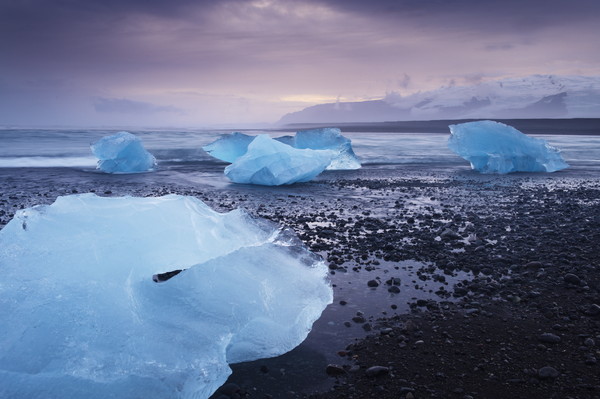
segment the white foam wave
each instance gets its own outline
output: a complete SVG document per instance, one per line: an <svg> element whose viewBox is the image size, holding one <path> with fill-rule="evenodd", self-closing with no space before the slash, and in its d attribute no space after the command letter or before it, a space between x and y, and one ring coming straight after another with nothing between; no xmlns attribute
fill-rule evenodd
<svg viewBox="0 0 600 399"><path fill-rule="evenodd" d="M80 157L48 157L37 156L33 157L0 157L0 168L38 167L95 167L97 162L96 158L91 156L87 157L84 156Z"/></svg>

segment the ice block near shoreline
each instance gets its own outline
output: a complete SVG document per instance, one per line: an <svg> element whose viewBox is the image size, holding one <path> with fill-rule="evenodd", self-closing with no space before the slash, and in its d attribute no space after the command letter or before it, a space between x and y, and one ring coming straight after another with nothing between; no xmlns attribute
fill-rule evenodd
<svg viewBox="0 0 600 399"><path fill-rule="evenodd" d="M221 136L213 142L203 147L203 150L213 157L226 162L232 163L247 152L248 145L254 140L255 136L251 136L240 132L233 132L233 133Z"/></svg>
<svg viewBox="0 0 600 399"><path fill-rule="evenodd" d="M131 133L122 131L110 136L106 136L91 145L91 149L94 155L99 159L97 168L107 173L134 173L150 171L154 169L156 165L156 160L154 156L145 150L140 139Z"/></svg>
<svg viewBox="0 0 600 399"><path fill-rule="evenodd" d="M554 172L570 166L563 160L559 150L552 146L545 140L528 136L511 126L490 120L471 122L449 126L451 134L448 140L448 147L453 151L470 162L473 169L483 173L489 173L504 174L514 172Z"/></svg>
<svg viewBox="0 0 600 399"><path fill-rule="evenodd" d="M318 129L306 130L297 132L294 139L294 147L299 149L332 150L335 154L330 164L327 168L329 170L348 170L359 169L361 165L352 148L351 144L351 140L343 136L339 128L322 128Z"/></svg>
<svg viewBox="0 0 600 399"><path fill-rule="evenodd" d="M297 149L328 150L333 151L333 156L330 163L327 167L328 170L348 170L359 169L361 165L351 146L351 140L343 136L339 128L323 128L309 130L299 131L293 136L284 136L273 138L277 141ZM249 144L257 137L236 132L223 136L202 148L213 157L221 160L232 163L247 152Z"/></svg>
<svg viewBox="0 0 600 399"><path fill-rule="evenodd" d="M225 168L225 175L234 182L239 183L275 186L309 181L326 169L335 155L333 151L325 150L297 149L273 139L266 135L259 135L249 144L247 153Z"/></svg>
<svg viewBox="0 0 600 399"><path fill-rule="evenodd" d="M157 399L174 398L208 398L226 379L230 372L228 364L284 354L302 342L323 310L332 300L332 288L326 279L327 268L321 259L307 250L294 233L261 219L255 219L240 210L219 214L196 198L173 195L146 198L122 197L107 198L84 194L58 198L53 204L21 210L0 232L0 320L0 397L20 399L42 397L51 399L76 398L104 399L109 397ZM153 282L153 276L178 271L162 282Z"/></svg>

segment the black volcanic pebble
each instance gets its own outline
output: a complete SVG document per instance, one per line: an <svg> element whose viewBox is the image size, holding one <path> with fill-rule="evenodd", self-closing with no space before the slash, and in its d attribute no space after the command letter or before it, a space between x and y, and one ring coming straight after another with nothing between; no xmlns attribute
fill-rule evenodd
<svg viewBox="0 0 600 399"><path fill-rule="evenodd" d="M390 372L388 367L380 366L373 366L369 368L366 371L367 376L372 377L376 377L384 375L386 375Z"/></svg>
<svg viewBox="0 0 600 399"><path fill-rule="evenodd" d="M332 376L340 376L346 374L346 372L343 368L343 367L336 364L329 364L328 366L327 364L325 371L327 375Z"/></svg>
<svg viewBox="0 0 600 399"><path fill-rule="evenodd" d="M600 305L594 304L592 304L588 309L587 313L591 315L600 315Z"/></svg>
<svg viewBox="0 0 600 399"><path fill-rule="evenodd" d="M543 379L552 379L557 378L560 374L555 368L548 366L547 366L540 368L538 371L538 376Z"/></svg>
<svg viewBox="0 0 600 399"><path fill-rule="evenodd" d="M558 336L554 334L550 333L544 333L540 335L539 339L541 342L555 344L555 343L559 343L561 340L562 339Z"/></svg>
<svg viewBox="0 0 600 399"><path fill-rule="evenodd" d="M569 284L576 285L580 285L581 283L581 279L576 275L572 273L568 273L563 276L564 281Z"/></svg>
<svg viewBox="0 0 600 399"><path fill-rule="evenodd" d="M542 263L538 261L534 261L527 263L525 266L526 268L534 270L539 269L543 267Z"/></svg>
<svg viewBox="0 0 600 399"><path fill-rule="evenodd" d="M368 286L371 287L377 287L379 286L379 282L376 280L369 280L367 283Z"/></svg>

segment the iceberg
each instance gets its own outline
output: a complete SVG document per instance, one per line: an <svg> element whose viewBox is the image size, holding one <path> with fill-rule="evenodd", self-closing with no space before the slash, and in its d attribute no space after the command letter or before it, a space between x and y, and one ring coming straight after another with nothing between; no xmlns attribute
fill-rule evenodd
<svg viewBox="0 0 600 399"><path fill-rule="evenodd" d="M99 159L97 168L107 173L134 173L150 171L154 169L156 165L156 160L154 156L145 150L140 139L131 133L122 131L110 136L106 136L91 145L91 149L94 155Z"/></svg>
<svg viewBox="0 0 600 399"><path fill-rule="evenodd" d="M247 152L233 163L225 168L225 175L232 181L236 183L266 185L270 186L290 184L298 182L305 182L310 180L326 169L335 155L333 151L325 150L297 149L273 139L266 135L259 135L249 144Z"/></svg>
<svg viewBox="0 0 600 399"><path fill-rule="evenodd" d="M295 136L293 147L300 149L329 150L335 151L335 155L327 169L330 170L351 170L361 168L361 164L353 151L351 144L351 140L343 136L339 128L323 128L317 129L298 131Z"/></svg>
<svg viewBox="0 0 600 399"><path fill-rule="evenodd" d="M210 155L225 162L232 163L247 152L248 145L254 140L255 136L246 135L240 132L234 132L230 134L223 135L213 142L203 147L203 150L207 152Z"/></svg>
<svg viewBox="0 0 600 399"><path fill-rule="evenodd" d="M295 136L286 135L284 136L275 137L274 139L280 142L288 145L294 147L294 144Z"/></svg>
<svg viewBox="0 0 600 399"><path fill-rule="evenodd" d="M302 342L325 307L332 302L332 289L327 279L327 268L321 259L307 250L291 230L280 228L265 220L253 218L241 210L218 214L197 198L173 195L156 198L107 198L89 194L58 197L53 204L20 210L0 232L0 320L0 397L17 399L36 398L136 398L155 399L178 398L207 399L227 378L231 371L228 364L279 355L290 350Z"/></svg>
<svg viewBox="0 0 600 399"><path fill-rule="evenodd" d="M464 123L449 126L451 134L448 141L448 147L453 151L470 162L473 169L486 174L504 174L514 172L552 172L567 168L569 165L563 160L559 150L552 146L545 140L528 136L511 126L488 120Z"/></svg>
<svg viewBox="0 0 600 399"><path fill-rule="evenodd" d="M334 155L330 163L326 169L331 170L348 170L359 169L361 165L351 146L351 140L343 136L339 128L324 128L318 129L299 131L293 136L284 136L273 138L277 141L298 149L327 150L334 151ZM204 150L214 157L221 160L232 163L247 152L249 144L254 140L256 136L251 136L237 132L228 135L224 135L215 141L203 147Z"/></svg>

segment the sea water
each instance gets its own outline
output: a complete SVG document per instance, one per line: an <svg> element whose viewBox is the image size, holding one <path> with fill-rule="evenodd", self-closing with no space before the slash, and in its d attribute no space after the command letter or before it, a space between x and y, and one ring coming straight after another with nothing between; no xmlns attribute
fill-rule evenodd
<svg viewBox="0 0 600 399"><path fill-rule="evenodd" d="M0 168L72 168L91 172L95 170L97 160L91 153L90 144L107 135L113 134L118 130L80 129L0 129ZM351 140L354 151L360 159L364 169L394 169L443 170L449 172L471 170L468 162L450 151L447 146L448 134L433 133L361 132L345 132L341 132ZM159 169L167 173L172 172L180 176L190 172L210 183L223 179L223 169L226 164L209 156L202 148L224 133L231 133L231 130L129 130L141 139L146 149L157 158ZM600 172L600 135L547 135L537 134L532 136L542 138L561 150L563 157L572 167L560 173L587 175ZM282 131L268 131L272 138L290 133ZM247 134L258 134L264 131L246 131Z"/></svg>

